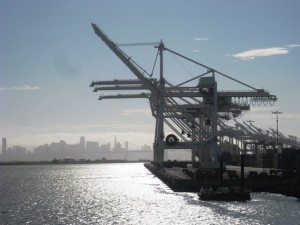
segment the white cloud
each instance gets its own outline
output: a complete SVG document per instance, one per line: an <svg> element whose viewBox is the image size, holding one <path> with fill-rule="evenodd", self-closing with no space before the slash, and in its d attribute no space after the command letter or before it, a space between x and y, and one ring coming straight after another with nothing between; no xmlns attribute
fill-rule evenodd
<svg viewBox="0 0 300 225"><path fill-rule="evenodd" d="M0 91L8 91L12 90L21 91L26 91L37 90L41 89L40 87L27 85L22 85L24 86L20 86L4 87L0 87Z"/></svg>
<svg viewBox="0 0 300 225"><path fill-rule="evenodd" d="M246 60L254 59L257 57L264 57L276 55L280 55L289 54L290 49L293 48L300 47L300 44L289 44L283 47L274 47L258 49L253 49L249 50L234 54L229 54L226 56L231 56L237 59Z"/></svg>
<svg viewBox="0 0 300 225"><path fill-rule="evenodd" d="M291 48L300 47L300 44L291 44L287 45L287 47Z"/></svg>
<svg viewBox="0 0 300 225"><path fill-rule="evenodd" d="M276 55L288 54L289 52L289 50L287 48L283 47L273 47L269 48L259 49L254 49L246 51L231 55L235 58L243 60L255 59L257 57L264 57Z"/></svg>
<svg viewBox="0 0 300 225"><path fill-rule="evenodd" d="M193 40L197 41L208 41L209 39L205 37L198 37Z"/></svg>
<svg viewBox="0 0 300 225"><path fill-rule="evenodd" d="M194 53L197 53L201 51L197 49L195 49L191 51Z"/></svg>

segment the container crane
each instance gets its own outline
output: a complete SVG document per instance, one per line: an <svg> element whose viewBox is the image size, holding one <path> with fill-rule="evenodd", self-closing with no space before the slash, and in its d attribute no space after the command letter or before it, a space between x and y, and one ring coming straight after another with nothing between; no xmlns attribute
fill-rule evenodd
<svg viewBox="0 0 300 225"><path fill-rule="evenodd" d="M272 104L277 101L277 97L262 89L257 89L225 74L167 48L162 41L154 47L158 48L159 63L160 67L159 72L159 79L152 78L153 72L149 74L126 54L121 50L120 46L112 41L96 24L92 23L92 26L95 32L109 48L130 70L135 75L137 79L104 81L92 81L91 86L94 92L102 91L129 91L136 90L142 92L134 94L101 95L98 100L109 99L134 98L145 98L149 100L152 113L156 120L154 143L154 161L158 164L164 163L164 153L165 149L191 149L193 162L197 156L199 161L212 162L218 161L220 156L218 125L218 121L222 118L231 119L242 113L242 111L249 110L251 103L262 102L266 102ZM170 52L201 67L206 71L200 75L179 84L173 84L165 79L164 74L164 51ZM218 75L225 77L245 86L251 89L246 91L222 91L218 90L216 76ZM176 134L170 134L165 137L164 128L165 124ZM198 85L187 85L195 80L199 80ZM234 101L234 99L239 99L239 101ZM150 78L146 77L147 74Z"/></svg>

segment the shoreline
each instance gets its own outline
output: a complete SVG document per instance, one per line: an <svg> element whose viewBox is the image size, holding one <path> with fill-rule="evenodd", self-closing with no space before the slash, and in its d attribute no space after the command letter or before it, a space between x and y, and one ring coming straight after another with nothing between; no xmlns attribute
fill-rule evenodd
<svg viewBox="0 0 300 225"><path fill-rule="evenodd" d="M61 160L43 161L10 161L0 162L0 166L11 165L55 165L74 164L97 164L116 163L146 163L151 161L145 160L130 161L128 160L118 160L120 159L114 160L108 160L110 159L102 160L81 160L67 159L63 159L65 160Z"/></svg>

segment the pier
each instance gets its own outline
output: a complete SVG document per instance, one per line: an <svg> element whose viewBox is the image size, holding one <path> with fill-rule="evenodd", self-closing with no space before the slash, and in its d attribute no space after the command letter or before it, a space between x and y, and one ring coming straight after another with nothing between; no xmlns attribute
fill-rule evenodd
<svg viewBox="0 0 300 225"><path fill-rule="evenodd" d="M207 183L211 186L220 186L220 182L223 182L223 186L237 186L241 185L241 168L238 166L228 166L224 169L222 181L219 178L219 169L207 169L200 170L192 166L192 162L181 162L181 167L170 165L172 166L158 168L152 163L145 163L144 166L162 181L171 189L176 192L198 192L201 186L205 183ZM288 196L300 198L300 173L293 170L278 170L270 168L266 168L244 167L245 182L245 187L250 189L255 192L266 192L282 194Z"/></svg>

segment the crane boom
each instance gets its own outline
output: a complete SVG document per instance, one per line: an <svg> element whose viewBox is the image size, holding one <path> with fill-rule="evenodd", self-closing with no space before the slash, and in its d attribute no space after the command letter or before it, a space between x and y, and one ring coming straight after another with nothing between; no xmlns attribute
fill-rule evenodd
<svg viewBox="0 0 300 225"><path fill-rule="evenodd" d="M110 39L96 24L92 23L92 26L95 32L102 40L115 54L134 74L145 86L146 88L150 90L153 95L157 96L159 91L158 92L158 88L148 79L144 76L142 71L136 66L131 62L130 57L125 54L114 42L110 40Z"/></svg>

